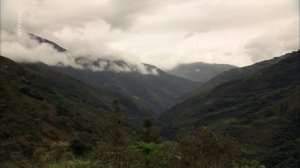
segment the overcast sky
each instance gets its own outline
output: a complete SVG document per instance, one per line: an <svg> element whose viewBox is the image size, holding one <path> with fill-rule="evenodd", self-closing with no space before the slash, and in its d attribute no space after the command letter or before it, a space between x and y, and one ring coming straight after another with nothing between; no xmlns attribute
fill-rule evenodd
<svg viewBox="0 0 300 168"><path fill-rule="evenodd" d="M179 63L200 62L233 64L239 66L243 66L299 49L299 0L75 0L1 0L1 55L11 58L17 61L41 61L52 64L59 60L65 60L64 56L55 52L50 46L34 44L26 36L27 32L32 33L56 42L76 54L87 54L96 57L102 57L116 59L124 59L136 63L143 62L153 64L164 69L170 68Z"/></svg>

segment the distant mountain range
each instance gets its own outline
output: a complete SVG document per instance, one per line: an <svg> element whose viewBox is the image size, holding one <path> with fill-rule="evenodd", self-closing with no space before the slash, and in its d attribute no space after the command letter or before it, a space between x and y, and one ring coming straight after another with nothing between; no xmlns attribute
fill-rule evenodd
<svg viewBox="0 0 300 168"><path fill-rule="evenodd" d="M299 146L300 138L300 78L299 74L300 70L300 51L298 51L242 68L238 68L222 73L185 97L185 99L161 115L160 119L166 124L162 132L166 136L172 137L179 129L186 128L197 128L203 125L207 126L217 131L223 132L238 138L243 143L247 145L253 151L248 155L257 158L264 163L267 167L296 167L299 163L297 158L300 154Z"/></svg>
<svg viewBox="0 0 300 168"><path fill-rule="evenodd" d="M197 63L181 64L166 72L175 75L188 79L195 81L200 81L198 82L204 83L208 81L214 77L220 74L225 71L231 70L232 69L237 68L236 66L224 64L211 64L199 62L195 62Z"/></svg>
<svg viewBox="0 0 300 168"><path fill-rule="evenodd" d="M190 80L169 74L154 66L149 64L133 65L121 60L115 60L115 61L104 59L93 59L87 56L82 56L74 58L75 63L83 67L82 69L78 69L68 66L52 66L51 68L62 73L83 81L94 86L102 87L102 88L129 96L133 97L143 102L145 106L150 108L155 112L159 113L169 108L184 95L200 85L201 83ZM48 43L49 44L59 51L66 51L64 48L59 46L55 43L35 35L31 34L32 37L40 42Z"/></svg>

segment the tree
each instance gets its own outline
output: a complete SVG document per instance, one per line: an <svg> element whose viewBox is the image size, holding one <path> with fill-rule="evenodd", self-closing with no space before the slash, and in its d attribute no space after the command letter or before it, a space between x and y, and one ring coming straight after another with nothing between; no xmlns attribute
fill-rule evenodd
<svg viewBox="0 0 300 168"><path fill-rule="evenodd" d="M211 131L206 127L202 127L197 132L189 131L184 133L178 137L179 151L179 161L180 167L192 168L196 167L205 168L230 167L234 167L232 166L237 162L239 162L242 151L241 146L231 137L215 133Z"/></svg>
<svg viewBox="0 0 300 168"><path fill-rule="evenodd" d="M112 152L113 156L112 157L114 165L115 166L119 168L121 168L123 164L124 160L124 156L125 140L123 127L121 117L121 110L118 103L118 99L115 98L112 103L112 112L110 118L110 125L109 129L110 135L110 140L112 147Z"/></svg>
<svg viewBox="0 0 300 168"><path fill-rule="evenodd" d="M144 129L143 140L144 142L149 143L151 142L158 143L160 142L160 138L158 133L154 131L152 127L153 127L153 124L151 119L149 118L145 118L143 124Z"/></svg>

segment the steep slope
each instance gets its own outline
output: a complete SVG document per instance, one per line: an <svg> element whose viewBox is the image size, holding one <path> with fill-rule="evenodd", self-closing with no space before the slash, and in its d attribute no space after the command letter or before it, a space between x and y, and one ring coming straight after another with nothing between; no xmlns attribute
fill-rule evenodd
<svg viewBox="0 0 300 168"><path fill-rule="evenodd" d="M207 93L212 89L217 86L233 80L237 80L244 79L262 70L263 69L273 65L277 63L283 59L290 54L286 54L286 55L278 57L274 57L273 59L267 60L260 62L256 63L252 65L240 68L236 68L231 70L226 71L218 75L199 87L196 91L194 91L189 95L185 96L187 97L190 97L195 96L195 97L199 96L203 96Z"/></svg>
<svg viewBox="0 0 300 168"><path fill-rule="evenodd" d="M181 64L172 69L166 72L175 75L188 79L195 81L198 81L204 83L208 81L214 77L222 73L223 72L236 68L238 68L236 66L224 64L211 64L199 62L195 62L197 63Z"/></svg>
<svg viewBox="0 0 300 168"><path fill-rule="evenodd" d="M137 100L101 89L101 88L92 87L82 82L62 74L53 71L47 66L43 64L29 65L20 65L4 57L0 56L0 126L1 160L9 156L9 152L21 151L29 155L32 151L35 144L47 144L59 141L69 141L77 137L85 137L83 141L93 142L105 134L104 125L107 115L111 110L111 103L114 98L118 98L122 111L123 115L128 123L128 127L141 127L142 118L153 116L151 111L143 107L141 103Z"/></svg>
<svg viewBox="0 0 300 168"><path fill-rule="evenodd" d="M253 153L249 154L271 167L280 167L284 166L291 167L297 167L299 161L300 124L300 79L299 75L300 69L300 50L276 59L251 66L239 70L242 77L238 78L234 77L224 78L229 72L222 74L214 79L225 79L221 83L216 85L210 89L205 89L205 92L197 90L195 94L189 97L166 112L160 117L164 122L168 123L163 131L164 134L170 136L180 128L188 127L192 127L196 128L202 125L205 125L218 131L225 132L236 137L243 143L248 145L248 149L251 149Z"/></svg>
<svg viewBox="0 0 300 168"><path fill-rule="evenodd" d="M151 71L147 75L136 71L122 72L116 72L111 70L93 71L87 68L85 69L77 69L70 67L53 67L55 70L86 82L95 86L100 86L106 89L124 94L130 96L132 96L142 101L145 105L153 110L158 113L170 107L184 95L199 85L199 83L175 76L166 73L152 65L144 64L142 65L147 71ZM127 67L127 63L123 62L123 66Z"/></svg>
<svg viewBox="0 0 300 168"><path fill-rule="evenodd" d="M152 65L146 64L137 65L131 64L122 60L111 60L100 58L95 58L88 56L76 56L73 61L82 69L70 67L63 65L53 66L52 69L68 75L92 85L99 86L111 91L116 92L132 97L143 102L145 106L153 110L154 112L159 113L169 108L184 95L195 88L200 85L200 83L176 76L167 73ZM53 42L30 33L31 37L41 43L46 43L51 45L55 49L60 52L67 52L67 50Z"/></svg>

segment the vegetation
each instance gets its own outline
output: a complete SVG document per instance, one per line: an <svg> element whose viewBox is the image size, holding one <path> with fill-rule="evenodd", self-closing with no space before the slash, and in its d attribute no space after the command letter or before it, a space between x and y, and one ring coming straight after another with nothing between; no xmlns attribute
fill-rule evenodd
<svg viewBox="0 0 300 168"><path fill-rule="evenodd" d="M188 92L192 91L198 84L197 82L193 81L166 73L163 71L152 65L144 64L143 66L147 69L157 71L160 75L145 75L138 72L123 72L118 73L111 71L94 71L87 69L77 69L70 67L50 67L53 69L62 73L83 81L87 83L97 87L101 87L111 91L116 91L123 94L131 96L138 100L143 102L146 106L152 109L155 113L159 114L177 102L180 97ZM96 61L95 62L91 61L94 66L100 63ZM123 63L127 66L131 66L125 62Z"/></svg>
<svg viewBox="0 0 300 168"><path fill-rule="evenodd" d="M64 141L53 141L50 143L41 145L35 144L32 147L32 155L26 155L23 153L15 153L8 150L0 152L3 157L9 151L10 158L3 159L0 164L4 167L46 167L85 168L101 167L105 168L109 167L116 168L166 168L199 167L203 168L210 167L233 167L245 162L240 162L242 151L240 146L237 141L230 137L217 134L204 127L197 132L185 132L179 136L177 142L161 141L158 136L152 128L152 123L150 119L144 119L144 135L141 139L137 139L129 134L126 128L126 124L122 120L121 110L117 99L113 99L112 108L106 124L108 132L104 138L97 141L96 144L86 142L91 137L80 138L76 138L68 142Z"/></svg>
<svg viewBox="0 0 300 168"><path fill-rule="evenodd" d="M237 70L232 70L231 73L238 72L228 78L223 74L210 82L212 87L216 81L221 83L211 88L206 85L190 95L184 100L163 114L161 118L166 124L162 131L164 136L174 138L179 128L196 128L202 125L206 126L212 130L225 133L237 138L240 142L246 145L248 150L247 154L247 158L255 158L262 162L268 167L284 167L282 164L287 165L286 167L299 167L300 159L295 155L299 154L299 140L300 136L298 129L300 106L299 102L300 98L300 81L299 74L300 56L299 58L300 50L286 55L284 57L275 59Z"/></svg>
<svg viewBox="0 0 300 168"><path fill-rule="evenodd" d="M141 140L129 140L129 136L120 137L120 135L117 130L122 128L118 126L112 124L119 128L110 132L110 141L100 141L89 153L78 152L79 146L80 142L76 142L77 145L60 142L53 143L50 145L36 147L33 153L33 157L27 158L20 156L12 160L2 162L1 166L9 168L12 167L45 167L76 168L105 168L109 167L116 168L194 168L216 168L221 167L236 168L263 168L265 167L255 160L253 161L241 160L242 152L242 148L233 138L215 133L204 127L202 127L199 131L192 133L184 133L178 137L178 141L174 142L162 141L159 143L149 142L145 142ZM127 143L124 143L123 139L127 139ZM113 139L118 137L121 139Z"/></svg>
<svg viewBox="0 0 300 168"><path fill-rule="evenodd" d="M72 78L50 70L46 65L31 65L21 66L6 58L0 56L0 136L1 148L0 157L2 161L12 160L21 156L25 156L32 157L36 146L48 146L55 142L67 142L78 148L78 153L89 151L98 140L106 136L104 124L107 120L111 102L115 97L119 97L120 107L129 122L125 129L132 129L143 132L137 128L142 122L142 118L152 116L152 112L145 108L137 101L125 96L106 91L100 88L92 87ZM138 122L130 122L133 120Z"/></svg>
<svg viewBox="0 0 300 168"><path fill-rule="evenodd" d="M181 135L179 135L179 142L178 140L179 145L181 162L182 167L199 167L210 168L217 167L233 167L234 164L239 162L242 152L242 148L237 141L232 138L228 136L220 135L210 131L210 130L203 126L200 130L195 133L187 132L186 131Z"/></svg>
<svg viewBox="0 0 300 168"><path fill-rule="evenodd" d="M211 88L207 88L191 95L161 116L162 122L158 121L155 114L136 99L88 85L72 78L53 71L47 66L42 64L28 65L19 65L1 56L0 59L0 167L75 168L201 168L255 168L274 167L299 167L300 143L300 112L299 102L300 98L300 77L295 73L299 68L299 51L290 54L257 70L248 71L252 67L247 67L247 72L241 72L242 76L226 80ZM157 130L163 122L162 136Z"/></svg>

